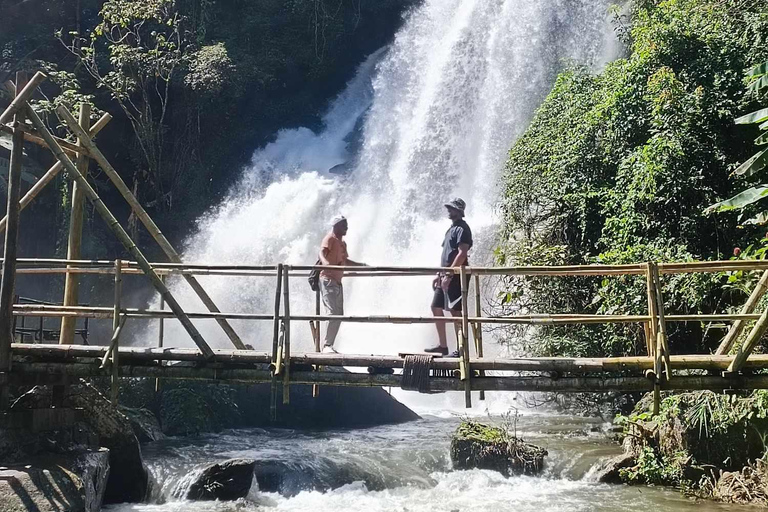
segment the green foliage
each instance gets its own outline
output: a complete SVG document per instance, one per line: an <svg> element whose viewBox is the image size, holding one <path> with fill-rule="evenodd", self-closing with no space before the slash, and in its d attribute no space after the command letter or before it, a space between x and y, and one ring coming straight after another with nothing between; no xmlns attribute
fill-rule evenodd
<svg viewBox="0 0 768 512"><path fill-rule="evenodd" d="M529 128L511 149L505 170L501 211L504 222L501 241L496 253L499 262L507 265L602 264L718 259L732 252L732 247L754 236L754 231L736 229L737 219L730 215L710 217L703 214L704 207L731 193L735 184L728 180L729 170L742 160L749 146L748 135L732 123L736 113L752 100L743 92L742 69L768 57L768 43L762 35L768 28L768 4L741 1L726 9L716 0L637 1L627 26L622 23L629 55L610 64L598 75L578 67L561 72L553 89L538 110ZM647 310L644 278L628 276L602 278L511 278L500 285L498 307L503 312L644 314ZM633 355L646 352L643 331L638 325L537 327L536 337L510 330L507 340L536 355ZM686 274L662 277L666 313L701 313L725 309L745 299L738 291L720 292L725 276L711 274ZM670 348L679 353L707 350L723 333L706 324L669 324Z"/></svg>
<svg viewBox="0 0 768 512"><path fill-rule="evenodd" d="M768 185L761 184L749 188L732 197L709 206L705 211L709 213L743 209L763 199L768 193ZM758 124L763 133L756 138L754 142L759 146L768 144L768 108L764 108L740 117L735 120L736 124ZM759 151L732 171L734 175L749 177L757 174L768 165L768 148ZM754 67L747 72L748 90L752 93L759 96L761 92L768 89L768 61ZM759 214L746 222L764 224L766 212L762 211Z"/></svg>

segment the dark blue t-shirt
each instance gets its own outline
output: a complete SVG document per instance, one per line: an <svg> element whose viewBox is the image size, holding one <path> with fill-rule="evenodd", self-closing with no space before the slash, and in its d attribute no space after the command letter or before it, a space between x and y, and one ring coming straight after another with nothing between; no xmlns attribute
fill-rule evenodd
<svg viewBox="0 0 768 512"><path fill-rule="evenodd" d="M451 267L459 249L459 244L466 243L471 248L473 244L472 235L470 228L462 218L453 222L453 224L446 232L442 247L441 267ZM468 258L464 264L468 266Z"/></svg>

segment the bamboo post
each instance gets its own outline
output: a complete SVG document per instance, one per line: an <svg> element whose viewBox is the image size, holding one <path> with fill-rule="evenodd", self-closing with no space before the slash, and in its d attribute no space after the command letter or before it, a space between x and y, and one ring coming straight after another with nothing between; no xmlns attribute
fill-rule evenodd
<svg viewBox="0 0 768 512"><path fill-rule="evenodd" d="M19 202L19 207L20 211L25 209L37 196L45 187L49 183L58 175L64 166L58 160L26 193ZM94 137L108 124L112 117L109 113L105 113L89 130L89 136ZM5 215L0 221L0 233L5 230L7 219ZM30 140L26 135L30 134L25 133L25 140Z"/></svg>
<svg viewBox="0 0 768 512"><path fill-rule="evenodd" d="M461 340L459 349L465 371L464 379L465 401L465 408L472 408L471 389L471 370L469 358L470 352L469 348L468 307L468 280L465 268L462 264L459 275L461 280L462 307Z"/></svg>
<svg viewBox="0 0 768 512"><path fill-rule="evenodd" d="M476 352L478 358L484 358L482 323L483 322L478 321L474 323L474 333ZM481 298L480 277L479 273L474 275L475 293L475 314L476 318L482 318ZM479 399L484 402L485 399L485 391L481 390L479 393ZM485 371L481 369L480 374L481 378L485 376Z"/></svg>
<svg viewBox="0 0 768 512"><path fill-rule="evenodd" d="M0 283L0 375L0 409L6 409L8 405L9 391L5 383L5 378L11 368L11 345L13 341L13 312L19 220L19 211L18 204L20 193L23 152L23 134L22 127L25 118L24 111L17 109L14 116L12 144L8 177L7 194L7 215L9 220L6 232L3 254L2 279ZM17 90L21 89L26 81L26 74L19 71L16 75L16 82ZM21 96L17 96L12 104L16 102Z"/></svg>
<svg viewBox="0 0 768 512"><path fill-rule="evenodd" d="M99 214L105 221L109 227L136 261L138 265L148 277L155 288L165 299L168 305L197 346L206 357L212 358L214 354L175 298L161 280L147 259L100 198L97 193L62 150L40 118L32 109L28 107L27 112L38 131L44 139L55 156L63 165L68 174L78 183Z"/></svg>
<svg viewBox="0 0 768 512"><path fill-rule="evenodd" d="M283 264L278 264L276 270L276 281L273 324L273 337L271 361L272 361L272 367L270 389L270 417L273 422L277 420L277 379L280 372L282 360L282 340L280 310L280 303L282 295Z"/></svg>
<svg viewBox="0 0 768 512"><path fill-rule="evenodd" d="M658 348L658 305L656 298L654 280L654 262L646 262L646 272L648 307L650 320L648 323L648 330L651 336L646 341L649 356L653 357L654 362L653 371L653 404L652 415L658 415L660 407L660 381L661 365L660 354Z"/></svg>
<svg viewBox="0 0 768 512"><path fill-rule="evenodd" d="M320 321L314 321L313 334L315 346L315 352L321 352L321 345L320 347L321 340L321 325ZM315 314L319 316L320 314L320 306L321 300L320 289L318 285L318 288L315 292ZM312 392L313 399L318 397L319 393L319 385L313 385ZM321 366L317 366L317 370L321 370Z"/></svg>
<svg viewBox="0 0 768 512"><path fill-rule="evenodd" d="M84 211L84 195L77 182L73 182L72 189L71 210L69 228L67 260L80 260L81 252ZM65 280L63 306L69 306L78 305L79 275L74 273L66 273ZM76 317L62 317L61 322L59 344L72 344L74 340ZM90 127L90 117L91 109L88 103L82 102L80 107L78 124L87 132ZM80 172L87 177L90 160L87 155L79 153L75 164ZM82 140L78 140L78 146L83 146Z"/></svg>
<svg viewBox="0 0 768 512"><path fill-rule="evenodd" d="M159 320L158 331L158 348L163 348L164 344L164 318L160 316ZM161 383L160 378L155 378L155 393L159 392L161 387ZM160 309L165 311L165 302L164 297L160 296ZM165 283L166 277L165 275L161 276L161 280Z"/></svg>
<svg viewBox="0 0 768 512"><path fill-rule="evenodd" d="M664 310L664 305L662 289L658 268L654 263L653 272L655 295L657 303L658 321L659 324L657 336L658 340L657 345L659 345L663 356L664 372L667 380L671 379L670 360L670 355Z"/></svg>
<svg viewBox="0 0 768 512"><path fill-rule="evenodd" d="M122 261L118 258L115 262L114 294L113 331L112 349L111 388L111 402L117 406L119 389L119 340L121 317L122 272Z"/></svg>
<svg viewBox="0 0 768 512"><path fill-rule="evenodd" d="M756 286L752 291L747 301L742 308L740 314L747 314L752 313L765 293L768 288L768 269L762 275ZM731 326L715 352L716 355L723 355L728 353L731 349L736 340L748 322L744 320L737 320Z"/></svg>
<svg viewBox="0 0 768 512"><path fill-rule="evenodd" d="M291 324L290 309L289 276L290 266L284 266L283 279L283 292L284 334L283 357L284 364L283 383L283 404L288 404L290 401L290 330Z"/></svg>
<svg viewBox="0 0 768 512"><path fill-rule="evenodd" d="M141 205L117 172L108 161L88 135L77 123L74 118L62 104L56 109L60 117L67 125L71 131L81 139L95 160L110 179L129 205L134 213L144 225L152 237L158 244L172 263L181 263L181 257ZM193 275L183 274L185 279L207 308L212 312L221 312L211 298ZM216 321L236 348L243 350L247 348L226 319L217 318Z"/></svg>

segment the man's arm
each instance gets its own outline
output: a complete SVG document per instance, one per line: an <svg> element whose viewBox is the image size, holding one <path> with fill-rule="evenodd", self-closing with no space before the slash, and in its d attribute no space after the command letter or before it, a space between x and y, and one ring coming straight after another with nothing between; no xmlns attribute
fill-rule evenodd
<svg viewBox="0 0 768 512"><path fill-rule="evenodd" d="M458 267L466 263L468 255L468 252L470 248L469 244L465 243L461 243L458 248L458 252L451 266L452 267Z"/></svg>
<svg viewBox="0 0 768 512"><path fill-rule="evenodd" d="M349 266L369 266L364 263L358 262L356 262L348 258L346 260L346 265Z"/></svg>
<svg viewBox="0 0 768 512"><path fill-rule="evenodd" d="M328 247L322 247L318 255L322 265L327 265L325 266L331 265L331 264L327 258L328 254L330 250Z"/></svg>

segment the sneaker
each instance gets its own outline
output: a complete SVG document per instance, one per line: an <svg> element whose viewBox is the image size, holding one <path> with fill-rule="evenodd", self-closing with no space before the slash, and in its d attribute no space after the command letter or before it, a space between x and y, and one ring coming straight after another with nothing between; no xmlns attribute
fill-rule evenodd
<svg viewBox="0 0 768 512"><path fill-rule="evenodd" d="M448 350L447 346L443 346L437 345L439 346L436 346L424 349L425 354L426 353L435 354L439 354L443 356L445 356L448 354Z"/></svg>
<svg viewBox="0 0 768 512"><path fill-rule="evenodd" d="M459 351L457 350L456 350L452 352L449 357L454 358L460 358L462 357Z"/></svg>
<svg viewBox="0 0 768 512"><path fill-rule="evenodd" d="M325 345L322 350L322 353L338 353L334 348L333 346L329 345Z"/></svg>

